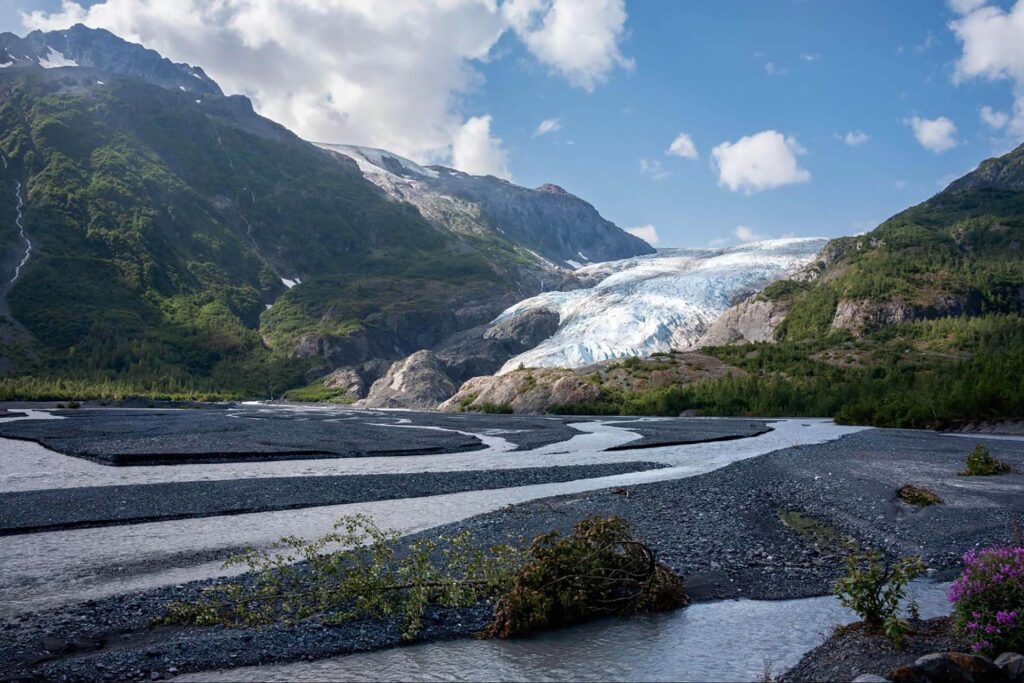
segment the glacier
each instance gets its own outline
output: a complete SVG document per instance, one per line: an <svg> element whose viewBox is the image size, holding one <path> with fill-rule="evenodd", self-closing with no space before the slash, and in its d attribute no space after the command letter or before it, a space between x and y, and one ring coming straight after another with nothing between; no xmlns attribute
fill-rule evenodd
<svg viewBox="0 0 1024 683"><path fill-rule="evenodd" d="M534 348L510 359L496 374L506 373L519 367L580 367L604 360L678 350L693 346L707 329L729 306L775 281L792 275L815 259L828 240L824 238L791 238L756 242L720 249L663 249L651 255L589 265L575 270L576 275L593 286L569 291L549 291L520 302L505 310L495 319L497 323L540 310L555 311L561 318L555 334Z"/></svg>

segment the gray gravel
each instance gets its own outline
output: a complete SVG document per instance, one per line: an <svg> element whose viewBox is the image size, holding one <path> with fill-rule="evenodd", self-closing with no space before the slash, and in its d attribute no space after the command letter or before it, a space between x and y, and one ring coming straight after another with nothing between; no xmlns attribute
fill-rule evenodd
<svg viewBox="0 0 1024 683"><path fill-rule="evenodd" d="M808 543L779 520L781 510L797 510L867 545L900 555L919 551L938 579L957 573L962 552L970 547L1009 540L1011 518L1024 512L1024 475L1017 473L995 478L965 478L955 475L975 442L987 442L993 454L1024 470L1024 442L953 437L923 432L870 430L821 445L786 449L693 478L554 498L522 504L470 519L451 528L469 528L481 544L526 538L553 528L568 530L576 521L592 514L618 514L630 519L663 560L686 578L690 594L698 600L734 597L777 599L828 594L840 561L832 545ZM374 620L332 628L314 623L260 630L179 628L160 631L146 627L173 600L196 594L203 582L24 616L0 626L7 647L0 648L0 673L56 679L132 678L166 675L172 667L180 672L322 657L397 644L397 631L393 622ZM474 609L434 612L422 639L468 636L488 619L486 605ZM934 489L944 500L940 505L918 510L898 500L895 489L908 482ZM50 647L69 651L59 656L45 654L44 639L48 635Z"/></svg>
<svg viewBox="0 0 1024 683"><path fill-rule="evenodd" d="M894 669L912 664L921 656L937 652L970 652L970 641L957 633L953 627L949 618L936 619L911 622L912 631L906 638L901 648L897 650L885 636L869 634L857 625L843 629L824 643L805 655L797 665L784 673L779 680L787 683L825 681L851 681L861 674L872 674L884 677Z"/></svg>
<svg viewBox="0 0 1024 683"><path fill-rule="evenodd" d="M600 477L664 467L660 464L645 462L618 463L472 471L334 476L262 478L40 490L0 494L0 536L14 534L208 516L247 513L437 495L465 491L495 489Z"/></svg>
<svg viewBox="0 0 1024 683"><path fill-rule="evenodd" d="M454 431L494 434L514 444L519 452L564 442L581 433L571 425L597 418L400 412L352 410L313 410L283 407L246 406L229 410L221 408L182 410L83 409L54 411L63 420L21 420L0 424L0 437L33 441L55 451L111 465L153 465L282 459L397 456L466 452L485 448L479 437ZM691 418L661 422L621 419L615 421L642 434L636 445L650 446L741 438L769 430L762 421Z"/></svg>

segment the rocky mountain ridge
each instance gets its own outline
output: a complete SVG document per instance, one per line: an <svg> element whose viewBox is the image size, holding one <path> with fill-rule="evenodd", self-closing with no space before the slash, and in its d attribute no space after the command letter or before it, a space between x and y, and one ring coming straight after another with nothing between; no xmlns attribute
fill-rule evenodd
<svg viewBox="0 0 1024 683"><path fill-rule="evenodd" d="M458 233L483 234L495 231L525 248L529 256L540 257L558 267L577 268L590 263L610 261L656 252L648 244L603 218L593 206L550 182L532 190L492 176L474 176L442 165L424 166L384 150L348 145L324 144L319 147L353 158L368 180L378 185L394 198L415 204L427 220L441 228Z"/></svg>

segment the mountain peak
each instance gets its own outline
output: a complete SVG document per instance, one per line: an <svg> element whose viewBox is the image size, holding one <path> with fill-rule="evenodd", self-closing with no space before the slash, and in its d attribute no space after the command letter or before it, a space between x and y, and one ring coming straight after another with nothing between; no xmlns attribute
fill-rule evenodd
<svg viewBox="0 0 1024 683"><path fill-rule="evenodd" d="M1007 191L1024 191L1024 143L1001 157L991 158L981 162L975 170L954 181L946 188L946 192L955 192L980 189L989 189Z"/></svg>
<svg viewBox="0 0 1024 683"><path fill-rule="evenodd" d="M155 51L124 40L106 30L90 28L79 23L66 30L44 32L36 30L23 37L10 33L0 33L0 68L35 66L44 68L87 67L117 75L141 79L164 88L206 95L224 96L222 90L201 68L173 62Z"/></svg>

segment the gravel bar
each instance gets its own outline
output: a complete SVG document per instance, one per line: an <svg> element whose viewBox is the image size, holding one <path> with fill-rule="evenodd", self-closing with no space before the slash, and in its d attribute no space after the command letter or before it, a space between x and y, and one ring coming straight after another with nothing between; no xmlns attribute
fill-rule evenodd
<svg viewBox="0 0 1024 683"><path fill-rule="evenodd" d="M0 536L45 531L279 510L437 495L466 491L496 489L601 477L665 467L649 461L531 468L397 474L264 478L52 489L0 494Z"/></svg>

